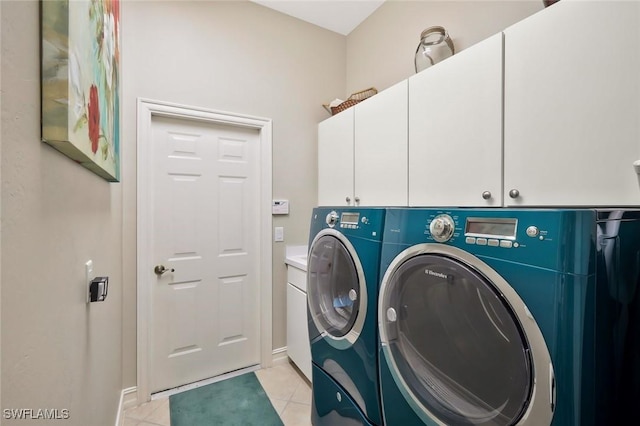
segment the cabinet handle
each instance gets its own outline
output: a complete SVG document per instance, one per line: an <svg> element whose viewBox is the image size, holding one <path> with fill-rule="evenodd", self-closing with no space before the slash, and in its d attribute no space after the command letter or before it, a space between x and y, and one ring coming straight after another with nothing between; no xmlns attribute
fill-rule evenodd
<svg viewBox="0 0 640 426"><path fill-rule="evenodd" d="M358 205L359 205L360 201L360 198L356 196L355 199L355 204Z"/></svg>
<svg viewBox="0 0 640 426"><path fill-rule="evenodd" d="M351 199L348 195L345 199L345 200L348 206L349 204L350 206Z"/></svg>
<svg viewBox="0 0 640 426"><path fill-rule="evenodd" d="M489 200L491 197L491 192L489 191L484 191L482 194L482 198L486 200Z"/></svg>
<svg viewBox="0 0 640 426"><path fill-rule="evenodd" d="M517 189L513 189L509 191L509 196L513 199L518 198L519 196L519 191Z"/></svg>

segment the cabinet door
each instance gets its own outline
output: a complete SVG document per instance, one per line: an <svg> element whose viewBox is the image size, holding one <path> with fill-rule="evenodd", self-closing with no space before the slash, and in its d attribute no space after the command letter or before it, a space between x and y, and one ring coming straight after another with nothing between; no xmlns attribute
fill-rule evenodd
<svg viewBox="0 0 640 426"><path fill-rule="evenodd" d="M503 37L501 32L409 78L409 205L414 206L500 206L502 201L502 105Z"/></svg>
<svg viewBox="0 0 640 426"><path fill-rule="evenodd" d="M310 343L307 325L307 309L306 294L289 282L287 288L287 353L289 357L311 382L311 362Z"/></svg>
<svg viewBox="0 0 640 426"><path fill-rule="evenodd" d="M353 202L353 193L354 177L353 173L354 157L354 112L352 107L341 112L318 124L318 206L331 206L346 205Z"/></svg>
<svg viewBox="0 0 640 426"><path fill-rule="evenodd" d="M408 104L407 81L405 80L379 93L355 106L355 145L354 194L359 205L374 206L407 206L408 179L407 136L407 112Z"/></svg>
<svg viewBox="0 0 640 426"><path fill-rule="evenodd" d="M640 155L640 2L603 2L561 1L505 30L505 96L504 175L505 205L573 206L640 205L638 178L632 164ZM510 190L518 190L517 198L509 198Z"/></svg>

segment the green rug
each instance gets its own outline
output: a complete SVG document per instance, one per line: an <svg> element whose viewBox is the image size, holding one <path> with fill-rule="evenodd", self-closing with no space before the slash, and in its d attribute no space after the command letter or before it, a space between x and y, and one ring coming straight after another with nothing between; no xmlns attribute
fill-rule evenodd
<svg viewBox="0 0 640 426"><path fill-rule="evenodd" d="M252 372L170 396L170 416L171 426L244 426L255 425L282 426L283 424L254 373Z"/></svg>

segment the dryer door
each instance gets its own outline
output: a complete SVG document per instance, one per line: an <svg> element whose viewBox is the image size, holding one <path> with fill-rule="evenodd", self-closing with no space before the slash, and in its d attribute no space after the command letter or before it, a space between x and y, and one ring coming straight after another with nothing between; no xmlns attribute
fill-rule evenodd
<svg viewBox="0 0 640 426"><path fill-rule="evenodd" d="M309 253L307 279L307 295L309 314L318 330L327 340L331 345L339 349L344 349L351 346L361 333L367 307L367 298L365 278L362 267L353 246L343 234L333 229L325 229L316 236L311 245Z"/></svg>
<svg viewBox="0 0 640 426"><path fill-rule="evenodd" d="M453 247L435 244L423 244L406 250L396 257L383 278L379 304L380 334L383 355L396 384L409 404L425 422L452 425L468 424L479 425L550 424L553 412L553 377L549 354L540 331L516 293L498 274L477 258Z"/></svg>

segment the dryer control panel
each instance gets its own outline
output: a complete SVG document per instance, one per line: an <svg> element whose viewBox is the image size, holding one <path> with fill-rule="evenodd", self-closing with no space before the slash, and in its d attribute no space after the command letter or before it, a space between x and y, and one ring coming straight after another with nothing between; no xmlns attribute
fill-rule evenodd
<svg viewBox="0 0 640 426"><path fill-rule="evenodd" d="M477 208L389 208L385 217L384 244L399 244L407 246L428 243L445 244L457 247L476 256L493 257L512 262L533 265L551 270L583 273L591 265L582 253L593 249L596 241L595 209L571 209Z"/></svg>
<svg viewBox="0 0 640 426"><path fill-rule="evenodd" d="M434 241L442 243L459 239L463 237L465 244L471 245L506 248L517 248L521 244L517 241L518 219L513 217L471 216L466 216L459 214L451 214L447 212L439 212L430 216L425 234L430 236ZM542 241L545 237L546 231L541 231L535 226L529 226L526 230L526 235L530 237L539 237Z"/></svg>

